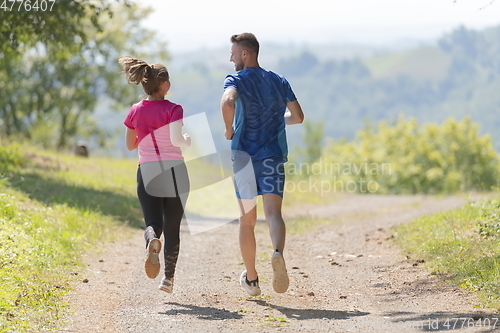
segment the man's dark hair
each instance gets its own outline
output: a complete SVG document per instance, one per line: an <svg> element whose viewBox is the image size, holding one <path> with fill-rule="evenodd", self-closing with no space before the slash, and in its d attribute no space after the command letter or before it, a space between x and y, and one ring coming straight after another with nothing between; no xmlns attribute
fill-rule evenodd
<svg viewBox="0 0 500 333"><path fill-rule="evenodd" d="M237 34L233 35L230 39L231 43L237 43L237 44L245 49L255 52L257 56L259 52L259 43L257 39L254 34L250 33L240 33L242 34Z"/></svg>

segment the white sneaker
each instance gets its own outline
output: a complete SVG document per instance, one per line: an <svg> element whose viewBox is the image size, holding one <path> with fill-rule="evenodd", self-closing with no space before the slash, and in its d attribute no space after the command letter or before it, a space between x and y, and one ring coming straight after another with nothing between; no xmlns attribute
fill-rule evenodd
<svg viewBox="0 0 500 333"><path fill-rule="evenodd" d="M261 294L261 290L259 286L258 278L252 281L248 281L247 276L247 270L243 271L240 277L240 284L242 288L246 291L252 296L257 296Z"/></svg>
<svg viewBox="0 0 500 333"><path fill-rule="evenodd" d="M163 278L158 288L160 290L168 293L172 293L173 292L173 288L174 278L169 279Z"/></svg>
<svg viewBox="0 0 500 333"><path fill-rule="evenodd" d="M273 289L278 293L282 293L286 292L289 286L289 276L288 278L285 262L283 257L281 253L275 251L272 256L271 261L272 266L273 270L273 276L272 281Z"/></svg>
<svg viewBox="0 0 500 333"><path fill-rule="evenodd" d="M153 238L149 243L147 249L147 254L145 262L145 270L146 274L149 278L153 279L157 277L160 271L160 267L159 254L161 250L161 242L158 238Z"/></svg>

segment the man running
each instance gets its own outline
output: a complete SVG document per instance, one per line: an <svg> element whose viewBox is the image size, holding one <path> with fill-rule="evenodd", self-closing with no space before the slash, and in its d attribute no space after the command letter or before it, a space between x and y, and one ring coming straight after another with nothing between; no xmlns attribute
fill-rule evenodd
<svg viewBox="0 0 500 333"><path fill-rule="evenodd" d="M234 63L235 73L226 77L224 84L224 91L221 102L222 115L225 125L225 136L227 140L232 140L231 145L236 192L241 212L239 234L240 249L246 270L240 275L240 284L252 297L261 294L255 265L256 251L256 244L254 231L257 217L256 208L256 196L262 195L265 215L274 249L271 261L273 269L273 289L279 293L283 293L288 289L289 281L283 256L286 230L281 211L285 179L284 164L287 160L287 147L285 125L302 123L304 118L302 110L288 82L283 76L260 67L258 62L259 42L250 32L231 36L231 52L230 61ZM253 167L253 171L248 172L248 166Z"/></svg>

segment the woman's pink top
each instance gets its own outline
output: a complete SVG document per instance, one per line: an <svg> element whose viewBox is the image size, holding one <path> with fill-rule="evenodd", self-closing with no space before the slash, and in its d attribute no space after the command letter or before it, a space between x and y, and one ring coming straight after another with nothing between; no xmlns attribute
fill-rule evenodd
<svg viewBox="0 0 500 333"><path fill-rule="evenodd" d="M172 122L184 119L182 106L173 103L167 100L153 100L155 101L142 100L132 106L127 116L124 121L125 126L136 131L139 143L138 148L139 160L139 164L161 160L183 160L182 152L180 148L172 145L170 138L170 131L168 125Z"/></svg>

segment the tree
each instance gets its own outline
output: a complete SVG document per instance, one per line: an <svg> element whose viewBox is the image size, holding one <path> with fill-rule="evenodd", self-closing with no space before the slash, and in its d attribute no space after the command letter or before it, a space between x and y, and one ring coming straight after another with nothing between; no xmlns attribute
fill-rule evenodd
<svg viewBox="0 0 500 333"><path fill-rule="evenodd" d="M500 170L500 159L494 149L489 135L479 136L478 126L467 117L460 121L449 118L441 124L419 124L416 119L407 119L402 115L393 122L383 121L374 126L369 125L359 132L355 141L347 142L333 142L325 148L322 162L326 165L322 170L328 170L328 159L333 158L336 165L350 171L332 175L338 178L342 177L344 181L351 180L358 182L363 181L367 184L372 183L379 193L409 194L424 193L450 193L459 191L490 190L499 184Z"/></svg>
<svg viewBox="0 0 500 333"><path fill-rule="evenodd" d="M0 44L3 54L10 55L21 55L28 49L40 43L44 45L49 45L49 44L67 47L71 47L76 41L86 38L86 26L81 23L89 18L95 28L99 29L99 19L104 14L112 17L113 13L111 9L112 4L108 1L101 1L81 0L79 1L43 1L47 6L46 10L39 8L36 10L30 7L26 7L27 4L7 1L4 5L7 6L2 10L0 28ZM128 0L115 0L116 2L128 4Z"/></svg>
<svg viewBox="0 0 500 333"><path fill-rule="evenodd" d="M135 97L124 89L130 89L121 75L117 58L123 54L131 54L141 57L147 52L149 58L162 59L163 63L168 57L164 43L153 42L156 34L140 27L140 21L147 16L150 10L141 8L136 5L122 4L116 3L106 9L114 15L99 15L96 22L94 14L81 18L79 28L86 33L69 48L61 47L56 43L37 44L19 57L13 52L0 63L0 78L8 80L5 90L0 90L0 114L4 120L0 127L7 134L21 134L29 138L35 135L43 135L45 144L61 148L68 147L71 138L83 133L90 135L102 135L91 115L100 97L107 96L117 101L117 105L130 105Z"/></svg>
<svg viewBox="0 0 500 333"><path fill-rule="evenodd" d="M314 121L308 120L304 122L304 129L303 140L304 146L301 150L306 163L312 163L316 161L321 157L323 145L324 133L324 122L320 121Z"/></svg>
<svg viewBox="0 0 500 333"><path fill-rule="evenodd" d="M285 59L280 61L279 68L279 72L284 74L285 76L289 75L290 76L300 76L305 75L311 72L315 67L318 63L318 59L312 54L308 52L303 52L298 56L291 59Z"/></svg>

